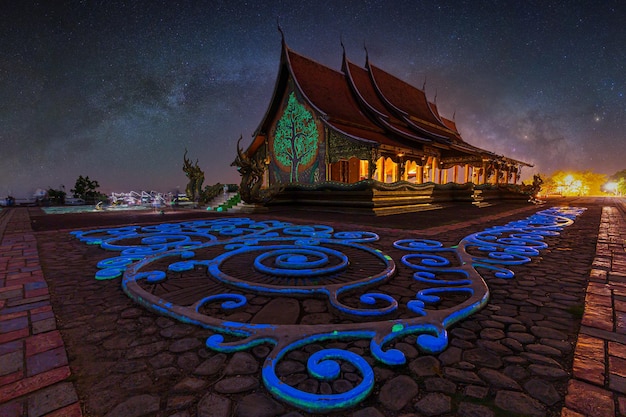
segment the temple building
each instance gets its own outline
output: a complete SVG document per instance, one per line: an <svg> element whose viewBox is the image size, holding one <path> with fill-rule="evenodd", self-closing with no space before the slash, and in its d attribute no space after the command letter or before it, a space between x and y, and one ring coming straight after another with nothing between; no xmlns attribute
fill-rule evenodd
<svg viewBox="0 0 626 417"><path fill-rule="evenodd" d="M333 183L351 184L366 180L389 184L399 182L417 184L489 184L496 185L517 184L522 167L532 165L479 148L464 141L453 120L440 115L436 102L428 100L424 90L405 82L371 63L367 55L364 68L355 64L347 58L344 49L341 70L332 69L293 51L288 47L283 36L280 66L271 102L245 153L265 167L264 187L293 184L306 185Z"/></svg>
<svg viewBox="0 0 626 417"><path fill-rule="evenodd" d="M263 120L255 133L253 142L247 150L248 155L263 152L267 165L268 183L314 183L328 181L351 183L366 179L389 183L403 180L415 183L431 182L441 184L449 182L483 184L514 183L518 181L520 168L529 164L492 153L469 144L462 139L454 121L440 115L436 103L428 100L424 90L414 87L374 65L366 58L365 68L349 61L344 53L341 71L336 71L290 50L283 39L280 68L271 103Z"/></svg>

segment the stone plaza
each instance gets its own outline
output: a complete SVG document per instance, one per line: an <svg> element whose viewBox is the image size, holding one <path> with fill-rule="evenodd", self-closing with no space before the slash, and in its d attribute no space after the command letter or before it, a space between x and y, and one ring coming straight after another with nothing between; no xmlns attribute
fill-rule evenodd
<svg viewBox="0 0 626 417"><path fill-rule="evenodd" d="M264 213L244 214L183 210L158 213L102 213L46 215L37 207L0 210L0 416L241 416L549 416L626 416L626 203L618 198L550 198L544 205L504 203L486 207L449 208L381 217L332 212L276 208ZM437 272L445 250L420 257L427 267L412 265L398 241L437 242L451 252L469 236L520 221L552 207L581 208L572 223L544 237L545 245L520 263L520 249L506 257L471 255L481 282L450 283L454 296L446 298L441 290L442 305L428 311L434 293L421 285ZM304 247L292 255L276 252L276 264L302 270L312 247L328 245L323 256L334 257L339 246L350 261L337 260L331 281L326 281L328 292L307 272L290 278L287 292L282 278L260 282L242 266L262 261L245 251L265 244L282 251L289 234L299 236L292 244ZM129 233L128 225L140 226L148 235L124 239L163 244L179 238L155 239L156 231L170 233L174 224L208 226L224 243L190 230L191 241L178 245L179 251L155 255L131 277L129 264L110 261L119 254L102 248L99 238L109 233ZM439 324L415 319L424 308L426 318L477 297L482 280L489 291L466 311ZM338 368L334 378L311 370L310 357L329 351ZM373 300L340 295L363 275L374 280L364 284ZM235 230L244 224L248 231L268 227L267 238L242 239ZM215 306L225 285L235 297ZM205 279L209 275L233 278L228 284ZM168 271L162 276L141 272L152 267ZM538 240L536 235L510 237L518 247L518 240ZM275 346L288 346L283 355L274 353ZM152 296L169 302L145 302ZM448 275L465 271L463 264ZM267 369L276 354L271 376ZM140 250L133 247L129 253L136 257ZM418 287L414 273L424 281ZM224 330L214 323L229 323ZM468 296L457 295L461 286ZM355 392L372 381L361 394ZM507 269L515 275L503 278ZM291 387L299 394L290 398ZM281 275L273 268L268 275ZM441 343L434 347L423 341Z"/></svg>

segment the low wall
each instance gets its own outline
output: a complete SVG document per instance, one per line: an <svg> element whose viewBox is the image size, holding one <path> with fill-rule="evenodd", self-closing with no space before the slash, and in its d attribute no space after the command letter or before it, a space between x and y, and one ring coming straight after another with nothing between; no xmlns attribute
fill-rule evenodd
<svg viewBox="0 0 626 417"><path fill-rule="evenodd" d="M482 186L478 187L471 183L461 184L450 183L442 185L433 183L419 184L414 184L406 182L399 182L388 184L368 180L352 184L329 182L313 185L288 185L266 205L273 206L283 206L314 207L319 210L350 212L370 214L378 216L437 209L449 204L475 204L479 206L489 205L497 201L510 200L529 200L527 196L516 190L516 186Z"/></svg>
<svg viewBox="0 0 626 417"><path fill-rule="evenodd" d="M490 185L479 185L474 187L472 198L476 205L486 205L500 201L527 201L530 197L526 194L522 193L519 186L511 185L500 185L496 186Z"/></svg>

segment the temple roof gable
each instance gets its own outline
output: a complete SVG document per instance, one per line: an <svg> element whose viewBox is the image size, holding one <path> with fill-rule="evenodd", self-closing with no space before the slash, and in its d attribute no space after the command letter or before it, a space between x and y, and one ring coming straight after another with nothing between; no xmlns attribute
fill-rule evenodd
<svg viewBox="0 0 626 417"><path fill-rule="evenodd" d="M282 108L284 98L292 87L299 98L316 113L319 120L325 127L354 140L359 140L367 145L412 148L419 153L426 144L446 152L452 158L470 155L485 159L504 158L465 142L461 136L454 120L443 117L439 112L436 102L428 100L424 89L420 89L371 64L367 50L365 67L357 66L347 58L343 41L341 70L337 71L290 49L282 36L280 65L271 101L262 120L253 136L253 141L247 151L250 156L266 141L271 125Z"/></svg>

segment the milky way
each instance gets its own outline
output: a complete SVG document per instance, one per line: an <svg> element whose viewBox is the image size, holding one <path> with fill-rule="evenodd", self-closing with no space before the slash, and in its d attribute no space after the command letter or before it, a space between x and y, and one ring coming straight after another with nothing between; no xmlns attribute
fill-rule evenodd
<svg viewBox="0 0 626 417"><path fill-rule="evenodd" d="M282 27L288 47L339 71L344 43L349 60L363 66L366 47L372 63L414 85L423 87L445 117L454 118L464 139L471 144L536 165L523 171L526 179L534 173L548 174L558 169L590 170L609 175L626 168L626 25L626 4L619 1L363 1L89 1L37 2L14 0L0 4L0 195L28 196L37 188L71 188L79 174L98 180L103 192L138 190L175 191L187 185L182 167L185 148L205 172L205 184L240 182L232 163L236 153L236 142L241 134L247 147L270 102L279 65L281 39L276 23Z"/></svg>

